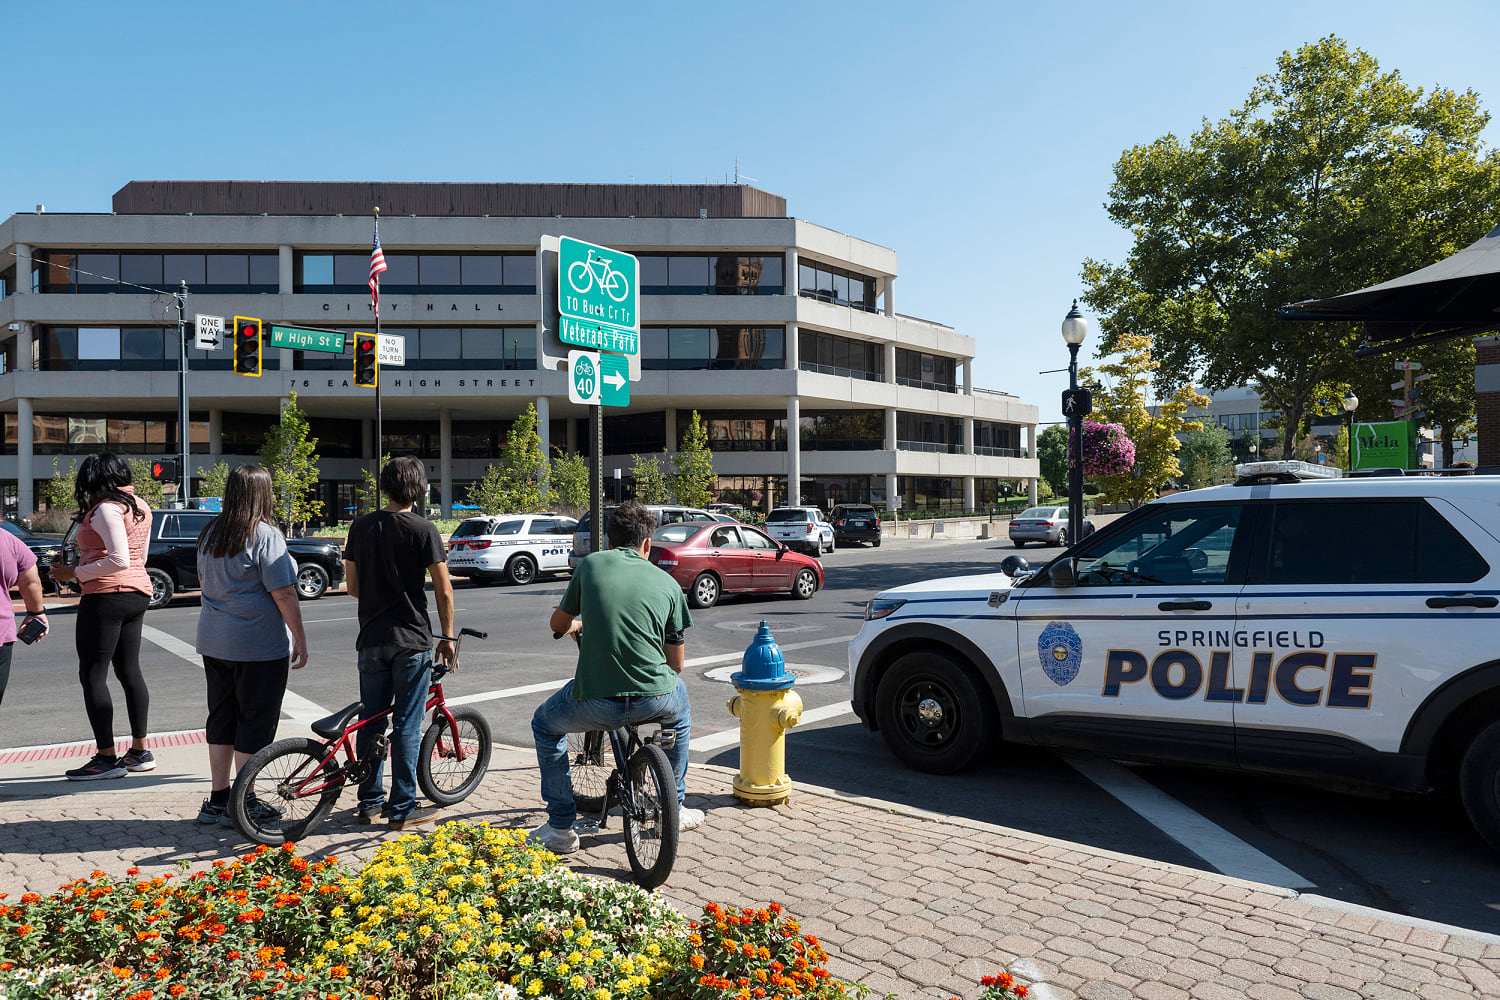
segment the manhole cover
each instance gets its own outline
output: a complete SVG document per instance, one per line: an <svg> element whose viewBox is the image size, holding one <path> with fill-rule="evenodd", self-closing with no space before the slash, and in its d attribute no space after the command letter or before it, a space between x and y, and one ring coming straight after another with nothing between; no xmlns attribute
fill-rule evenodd
<svg viewBox="0 0 1500 1000"><path fill-rule="evenodd" d="M787 663L784 668L795 676L798 684L819 684L837 681L845 677L845 672L840 669L805 663ZM731 676L742 668L737 664L731 664L707 670L703 676L711 680L731 683Z"/></svg>
<svg viewBox="0 0 1500 1000"><path fill-rule="evenodd" d="M767 621L774 637L784 633L820 630L824 627L810 622L794 622L790 621L772 622ZM759 629L761 619L749 621L715 622L714 627L731 632L754 633Z"/></svg>

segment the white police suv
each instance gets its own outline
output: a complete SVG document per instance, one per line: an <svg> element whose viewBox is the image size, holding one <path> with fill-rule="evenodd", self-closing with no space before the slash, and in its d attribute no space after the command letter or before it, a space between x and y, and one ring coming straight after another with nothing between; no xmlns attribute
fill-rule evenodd
<svg viewBox="0 0 1500 1000"><path fill-rule="evenodd" d="M1500 848L1500 476L1321 478L1338 471L1300 463L1264 462L1240 467L1237 484L1175 494L1135 510L1033 572L1020 556L1007 557L998 573L905 585L875 595L849 652L853 707L867 727L878 730L901 761L921 771L952 773L974 762L995 738L1108 755L1347 779L1405 790L1455 789L1480 835Z"/></svg>
<svg viewBox="0 0 1500 1000"><path fill-rule="evenodd" d="M514 584L531 583L539 573L550 573L567 570L572 534L576 525L574 519L550 514L481 516L465 519L451 535L448 545L447 565L451 575L469 578L478 584L504 580Z"/></svg>

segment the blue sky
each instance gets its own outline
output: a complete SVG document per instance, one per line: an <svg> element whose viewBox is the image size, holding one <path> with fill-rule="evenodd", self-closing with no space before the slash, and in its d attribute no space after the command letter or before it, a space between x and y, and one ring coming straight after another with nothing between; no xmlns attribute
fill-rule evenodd
<svg viewBox="0 0 1500 1000"><path fill-rule="evenodd" d="M1056 421L1065 374L1037 374L1067 364L1058 326L1079 288L1083 258L1122 259L1130 243L1102 211L1113 164L1124 149L1171 132L1184 136L1243 102L1257 74L1272 71L1277 54L1334 32L1418 86L1476 90L1488 108L1500 108L1500 71L1485 45L1500 30L1500 5L1462 0L1256 3L634 3L263 3L29 4L6 10L7 106L0 211L108 211L113 192L130 179L270 179L435 181L722 182L739 173L788 200L788 213L898 250L897 310L952 325L977 339L976 385L1016 393Z"/></svg>

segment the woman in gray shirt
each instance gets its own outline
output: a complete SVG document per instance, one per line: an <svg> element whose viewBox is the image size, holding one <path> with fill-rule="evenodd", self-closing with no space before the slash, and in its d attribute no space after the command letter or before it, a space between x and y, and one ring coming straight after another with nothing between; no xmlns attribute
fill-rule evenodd
<svg viewBox="0 0 1500 1000"><path fill-rule="evenodd" d="M241 465L229 472L221 512L200 534L197 547L197 567L202 593L196 648L203 658L207 689L208 715L206 729L212 788L197 817L198 823L232 826L228 810L232 763L237 772L253 754L274 741L289 672L307 664L307 648L295 586L297 569L274 519L274 498L270 473L259 465ZM252 801L246 808L267 810L273 807Z"/></svg>

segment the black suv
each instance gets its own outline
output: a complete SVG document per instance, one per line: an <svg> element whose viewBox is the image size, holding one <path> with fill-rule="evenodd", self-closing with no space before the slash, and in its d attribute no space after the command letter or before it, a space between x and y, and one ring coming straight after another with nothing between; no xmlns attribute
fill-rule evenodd
<svg viewBox="0 0 1500 1000"><path fill-rule="evenodd" d="M62 542L58 536L39 534L8 520L0 521L0 528L18 538L35 555L40 579L44 590L56 588L50 577L50 563L60 554Z"/></svg>
<svg viewBox="0 0 1500 1000"><path fill-rule="evenodd" d="M196 545L199 532L217 515L213 512L189 509L152 510L152 532L147 554L147 572L153 586L149 609L165 606L177 592L200 589L196 563ZM343 581L343 565L339 543L324 540L287 538L287 547L297 566L296 589L301 600L314 600ZM71 529L66 542L72 543Z"/></svg>
<svg viewBox="0 0 1500 1000"><path fill-rule="evenodd" d="M846 503L837 505L833 508L830 517L834 530L836 542L842 544L848 542L868 542L877 548L881 542L881 523L879 515L871 504Z"/></svg>

